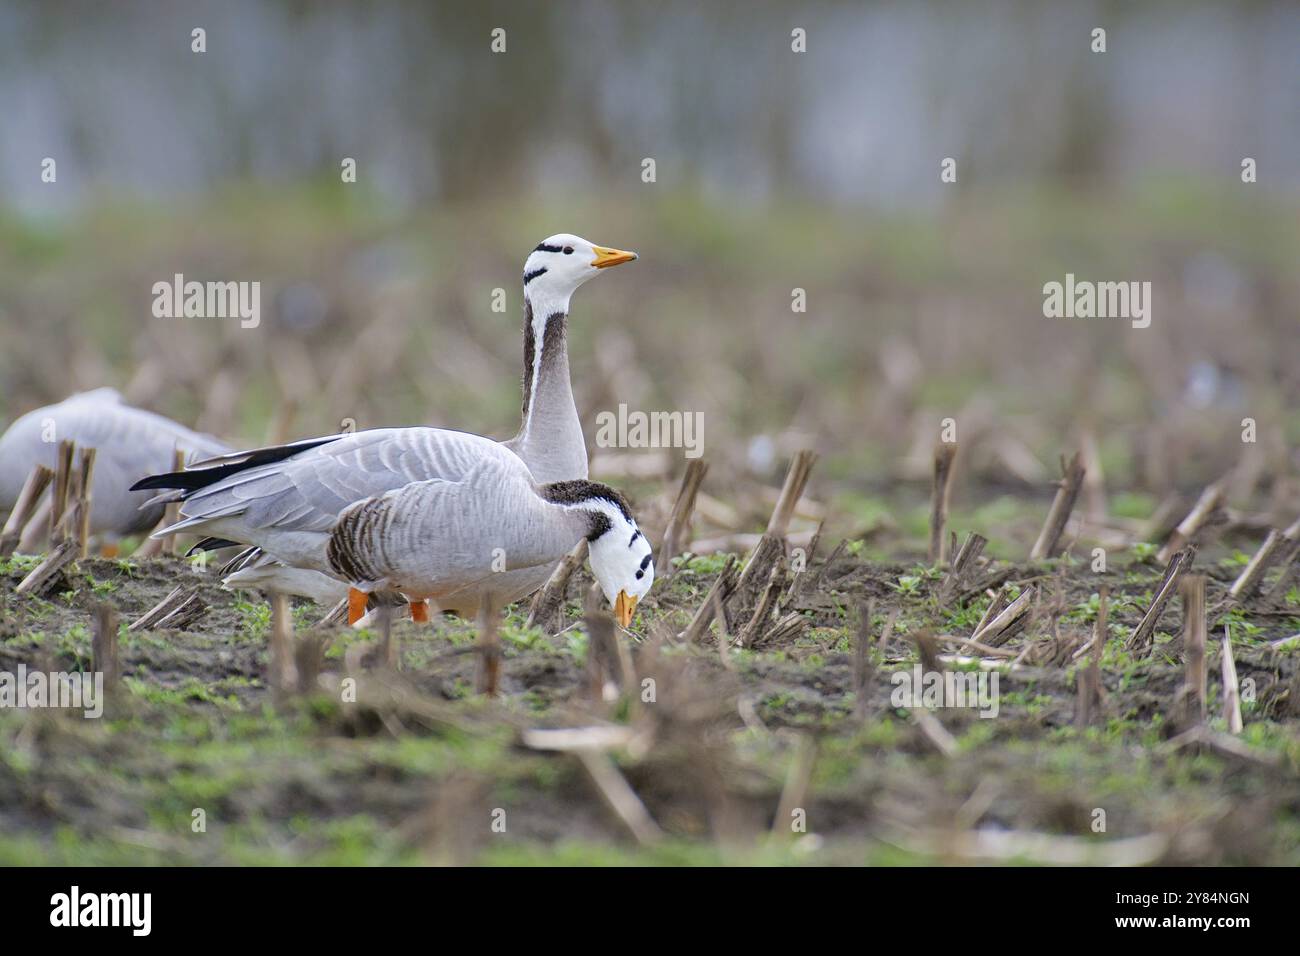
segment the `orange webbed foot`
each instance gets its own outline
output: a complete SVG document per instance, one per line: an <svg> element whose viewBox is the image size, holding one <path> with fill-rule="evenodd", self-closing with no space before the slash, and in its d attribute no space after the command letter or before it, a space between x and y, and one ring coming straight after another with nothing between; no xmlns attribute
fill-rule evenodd
<svg viewBox="0 0 1300 956"><path fill-rule="evenodd" d="M368 595L355 588L349 588L348 595L348 625L354 625L365 615L368 602Z"/></svg>

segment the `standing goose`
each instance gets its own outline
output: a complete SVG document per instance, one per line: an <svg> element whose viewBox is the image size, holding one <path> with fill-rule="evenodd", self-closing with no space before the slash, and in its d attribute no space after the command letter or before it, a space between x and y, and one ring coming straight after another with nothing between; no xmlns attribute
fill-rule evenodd
<svg viewBox="0 0 1300 956"><path fill-rule="evenodd" d="M543 241L529 256L524 266L524 363L522 424L516 436L501 445L467 433L428 427L375 429L222 456L185 471L153 476L136 484L138 489L176 489L154 501L182 500L181 521L164 532L199 531L211 536L213 546L233 542L254 545L266 554L246 556L239 571L226 580L234 586L260 586L297 593L279 565L331 574L323 544L338 515L350 504L420 480L462 480L483 455L483 443L516 453L538 483L587 477L586 449L569 379L566 336L569 305L573 292L599 271L637 258L634 253L596 246L576 236L560 234ZM526 595L544 583L549 569L528 567L506 572L504 592Z"/></svg>
<svg viewBox="0 0 1300 956"><path fill-rule="evenodd" d="M357 502L343 510L328 537L326 555L331 570L354 587L354 618L364 607L363 594L376 590L397 591L416 603L430 598L440 606L474 614L483 601L507 603L521 596L514 583L528 574L541 577L582 538L588 538L592 571L622 626L628 626L638 601L649 591L654 575L651 549L622 496L611 487L585 479L537 484L521 459L504 447L487 442L474 465L460 480L433 479L415 482Z"/></svg>
<svg viewBox="0 0 1300 956"><path fill-rule="evenodd" d="M12 509L32 468L38 463L55 469L59 442L65 439L75 441L79 447L96 448L89 532L106 542L147 531L162 519L163 504L147 504L150 496L132 491L132 484L143 476L173 467L174 453L178 448L190 461L228 453L231 449L209 436L200 434L162 416L127 405L118 391L106 387L73 395L59 403L39 408L17 419L0 438L0 513Z"/></svg>

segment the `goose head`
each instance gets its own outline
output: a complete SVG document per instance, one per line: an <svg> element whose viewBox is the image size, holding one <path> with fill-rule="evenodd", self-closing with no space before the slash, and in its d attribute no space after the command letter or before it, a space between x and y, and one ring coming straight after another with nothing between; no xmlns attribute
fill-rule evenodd
<svg viewBox="0 0 1300 956"><path fill-rule="evenodd" d="M614 509L614 515L609 516L608 527L590 542L589 559L593 574L613 609L620 626L625 628L630 624L638 602L649 591L654 579L654 568L652 552L649 542L634 520Z"/></svg>
<svg viewBox="0 0 1300 956"><path fill-rule="evenodd" d="M653 557L650 543L638 526L624 497L608 485L583 479L549 483L540 488L542 497L553 503L581 514L584 520L582 527L589 543L589 560L592 572L621 626L627 627L641 598L649 591L654 579Z"/></svg>
<svg viewBox="0 0 1300 956"><path fill-rule="evenodd" d="M596 245L580 237L569 234L557 234L546 239L535 248L526 259L523 276L525 295L535 302L544 302L565 312L570 298L577 288L602 270L637 259L636 253Z"/></svg>

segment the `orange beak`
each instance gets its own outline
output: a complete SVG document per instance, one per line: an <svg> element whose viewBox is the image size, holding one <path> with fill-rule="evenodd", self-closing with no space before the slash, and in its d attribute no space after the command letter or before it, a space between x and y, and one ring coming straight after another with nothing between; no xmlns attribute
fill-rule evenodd
<svg viewBox="0 0 1300 956"><path fill-rule="evenodd" d="M593 246L595 257L591 264L594 268L601 269L617 265L637 259L637 253L598 246Z"/></svg>
<svg viewBox="0 0 1300 956"><path fill-rule="evenodd" d="M630 625L639 599L629 595L621 589L615 600L614 607L614 615L621 627L626 628Z"/></svg>

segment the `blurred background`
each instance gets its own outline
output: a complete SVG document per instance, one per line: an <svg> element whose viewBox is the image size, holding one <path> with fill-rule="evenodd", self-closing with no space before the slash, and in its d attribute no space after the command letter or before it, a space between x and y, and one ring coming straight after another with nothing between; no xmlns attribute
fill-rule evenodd
<svg viewBox="0 0 1300 956"><path fill-rule="evenodd" d="M922 547L932 450L942 419L955 419L961 448L953 525L1032 541L1062 453L1084 445L1105 489L1090 518L1140 521L1232 470L1234 504L1264 511L1295 508L1300 426L1300 7L1281 3L606 3L26 3L0 0L0 424L73 391L113 384L132 401L243 445L334 432L342 425L442 424L504 438L519 421L521 263L541 238L565 230L642 256L576 295L569 329L574 385L590 442L602 409L702 411L710 488L740 511L719 525L758 529L771 498L732 491L777 484L791 452L807 445L823 454L811 490L837 530L888 550ZM1086 280L1152 282L1153 322L1044 318L1042 286L1069 273ZM262 321L154 318L152 286L178 273L193 281L261 281ZM596 476L659 488L683 468L682 452L598 450ZM1259 182L1242 183L1242 158L1255 159ZM792 29L807 30L807 53L791 52ZM43 158L57 160L57 183L41 182ZM1242 444L1244 417L1256 419L1258 442ZM940 163L955 158L957 182L940 182ZM1106 29L1106 53L1091 52L1093 28ZM343 158L356 160L356 183L340 181ZM206 30L206 53L191 52L193 28ZM792 289L806 290L807 312L791 311ZM493 29L505 29L506 52L491 52ZM492 311L495 288L507 290L507 311ZM643 159L655 159L655 182L642 181Z"/></svg>

